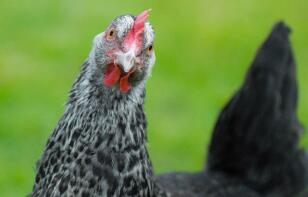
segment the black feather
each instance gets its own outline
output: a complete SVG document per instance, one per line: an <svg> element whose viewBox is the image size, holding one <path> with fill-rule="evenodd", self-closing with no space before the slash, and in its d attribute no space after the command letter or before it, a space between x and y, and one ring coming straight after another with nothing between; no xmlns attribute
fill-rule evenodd
<svg viewBox="0 0 308 197"><path fill-rule="evenodd" d="M290 197L308 194L302 191L308 186L308 156L298 147L299 135L302 128L296 116L298 95L296 76L296 68L289 38L290 30L284 23L281 22L275 25L271 33L259 50L242 86L231 99L221 113L216 124L209 149L208 164L205 171L196 174L182 173L174 173L162 175L157 178L163 187L175 196L197 197L201 196L214 197Z"/></svg>

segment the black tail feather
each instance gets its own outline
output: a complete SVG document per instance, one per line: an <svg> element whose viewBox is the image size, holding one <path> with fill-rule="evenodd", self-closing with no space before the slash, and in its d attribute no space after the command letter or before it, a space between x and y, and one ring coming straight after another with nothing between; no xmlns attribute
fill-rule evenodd
<svg viewBox="0 0 308 197"><path fill-rule="evenodd" d="M290 29L283 23L281 22L275 25L270 35L259 50L242 87L231 100L221 113L215 128L210 148L208 160L208 171L223 173L237 178L261 193L283 189L284 193L282 196L293 194L301 190L304 186L304 182L307 175L307 166L304 165L303 152L298 149L298 142L300 125L296 115L298 94L296 76L296 71L294 59L289 38Z"/></svg>

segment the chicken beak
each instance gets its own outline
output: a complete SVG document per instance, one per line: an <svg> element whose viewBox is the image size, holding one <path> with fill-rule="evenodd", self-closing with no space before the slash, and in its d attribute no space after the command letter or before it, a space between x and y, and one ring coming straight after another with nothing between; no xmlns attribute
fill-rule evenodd
<svg viewBox="0 0 308 197"><path fill-rule="evenodd" d="M133 46L130 50L124 53L122 52L117 54L116 62L115 63L121 67L125 73L128 73L129 71L133 69L133 68L136 64L136 59L135 50Z"/></svg>

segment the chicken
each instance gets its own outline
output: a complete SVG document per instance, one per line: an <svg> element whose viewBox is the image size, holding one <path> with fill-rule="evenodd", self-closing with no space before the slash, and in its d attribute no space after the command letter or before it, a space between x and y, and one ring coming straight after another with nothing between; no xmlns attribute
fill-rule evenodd
<svg viewBox="0 0 308 197"><path fill-rule="evenodd" d="M293 196L301 191L307 185L308 171L307 158L304 152L298 148L298 142L302 127L299 122L296 113L298 92L297 88L295 64L290 42L288 37L290 30L283 23L279 23L275 27L272 33L260 50L248 73L244 84L240 90L232 99L222 112L216 125L209 151L208 166L208 171L218 172L237 179L256 191L263 196L273 194L277 196Z"/></svg>
<svg viewBox="0 0 308 197"><path fill-rule="evenodd" d="M136 17L131 15L124 15L116 18L105 31L95 37L93 47L86 62L82 66L81 72L73 86L64 113L48 140L43 154L37 165L37 170L34 187L31 196L35 197L50 196L80 196L84 197L125 196L130 197L141 196L165 196L164 192L154 183L152 167L146 146L147 140L147 123L144 111L145 85L155 61L155 56L153 48L154 36L153 30L147 19L149 15L148 9Z"/></svg>
<svg viewBox="0 0 308 197"><path fill-rule="evenodd" d="M308 192L303 190L308 189L308 155L298 147L299 138L302 131L302 127L298 120L296 112L298 95L296 76L296 67L289 38L290 29L284 23L280 22L274 26L273 31L259 50L247 74L244 84L222 111L217 121L209 148L208 163L204 172L194 174L184 173L172 173L158 176L157 180L164 188L175 196L191 197L195 196L216 197L279 197L308 196Z"/></svg>

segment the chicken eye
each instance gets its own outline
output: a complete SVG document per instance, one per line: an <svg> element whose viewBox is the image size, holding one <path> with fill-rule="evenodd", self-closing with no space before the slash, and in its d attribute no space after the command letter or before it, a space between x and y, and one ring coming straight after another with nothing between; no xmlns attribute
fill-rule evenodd
<svg viewBox="0 0 308 197"><path fill-rule="evenodd" d="M106 37L108 41L113 41L115 38L116 34L116 30L113 28L109 30Z"/></svg>
<svg viewBox="0 0 308 197"><path fill-rule="evenodd" d="M147 51L147 55L151 55L151 54L153 50L153 45L150 45L147 49L146 53Z"/></svg>

